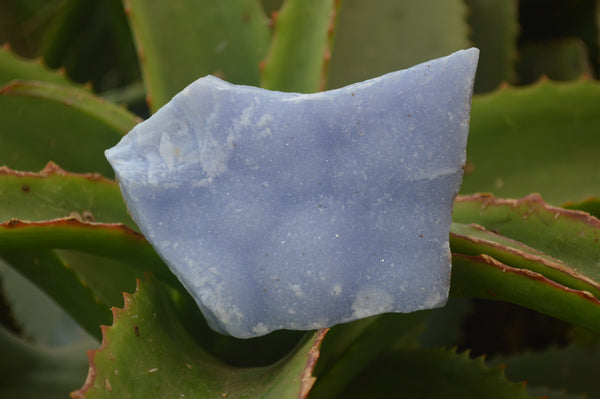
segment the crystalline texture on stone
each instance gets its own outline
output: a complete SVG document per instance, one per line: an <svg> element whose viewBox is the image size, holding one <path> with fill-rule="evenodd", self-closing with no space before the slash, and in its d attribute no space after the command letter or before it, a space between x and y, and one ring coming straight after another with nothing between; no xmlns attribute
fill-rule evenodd
<svg viewBox="0 0 600 399"><path fill-rule="evenodd" d="M448 297L451 263L448 240L453 202L461 184L469 124L470 102L479 50L475 48L335 90L312 94L283 93L228 83L209 75L189 85L149 119L141 123L105 154L115 171L130 212L146 237L196 300L212 329L241 338L263 335L277 329L315 329L387 312L408 312L442 306Z"/></svg>

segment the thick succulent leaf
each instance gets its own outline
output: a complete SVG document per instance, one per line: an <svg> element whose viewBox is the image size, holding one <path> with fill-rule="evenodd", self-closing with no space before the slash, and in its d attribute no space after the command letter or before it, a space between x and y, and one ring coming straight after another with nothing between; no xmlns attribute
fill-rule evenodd
<svg viewBox="0 0 600 399"><path fill-rule="evenodd" d="M549 202L556 205L569 201L578 201L589 196L600 196L600 175L598 171L598 154L600 150L600 137L597 133L600 117L597 106L600 101L600 84L586 79L569 83L560 83L544 81L532 86L523 88L505 88L490 94L475 96L472 103L471 122L467 151L468 157L461 193L490 192L502 197L519 197L538 191Z"/></svg>
<svg viewBox="0 0 600 399"><path fill-rule="evenodd" d="M5 222L0 225L2 255L11 266L25 275L65 308L86 330L99 337L98 325L109 320L108 308L121 302L121 293L127 289L133 289L136 278L140 278L148 271L179 289L179 283L144 238L132 229L118 223L123 221L135 227L128 215L117 185L97 174L80 175L66 172L52 163L39 173L19 172L0 167L0 219ZM53 249L62 249L57 254Z"/></svg>
<svg viewBox="0 0 600 399"><path fill-rule="evenodd" d="M471 359L468 352L458 353L454 350L442 349L414 349L412 350L394 351L381 357L351 384L341 397L345 398L390 397L398 397L430 399L477 399L481 398L498 399L521 399L532 398L526 392L524 383L512 383L505 378L502 367L488 368L484 363L483 358Z"/></svg>
<svg viewBox="0 0 600 399"><path fill-rule="evenodd" d="M65 347L55 348L36 347L17 338L0 326L0 377L0 398L5 399L25 398L32 399L53 399L64 398L80 385L86 374L86 361L85 350L89 349L92 343L87 340L81 341Z"/></svg>
<svg viewBox="0 0 600 399"><path fill-rule="evenodd" d="M425 318L430 313L427 311L420 311L407 314L386 314L332 327L324 341L323 350L315 371L317 381L313 390L310 395L310 399L337 397L359 374L372 365L375 359L386 351L398 346L404 348L417 346L417 335L421 332Z"/></svg>
<svg viewBox="0 0 600 399"><path fill-rule="evenodd" d="M471 30L471 37L476 47L481 49L478 71L475 83L475 92L478 93L490 91L506 81L513 81L514 75L514 65L517 54L517 37L519 29L518 22L518 0L465 0L469 10L468 20Z"/></svg>
<svg viewBox="0 0 600 399"><path fill-rule="evenodd" d="M108 0L99 2L92 0L62 0L54 2L52 11L48 23L43 32L40 52L46 64L55 67L64 66L70 77L77 81L92 82L97 91L101 91L139 79L139 66L131 34L121 0Z"/></svg>
<svg viewBox="0 0 600 399"><path fill-rule="evenodd" d="M206 0L197 1L193 0L148 2L140 0L125 0L125 5L135 39L146 87L150 108L155 111L170 100L174 95L196 79L208 74L217 75L233 83L259 86L260 81L259 62L264 58L268 49L269 35L268 22L262 11L260 3L255 0L237 0L218 3ZM156 29L167 25L169 29Z"/></svg>
<svg viewBox="0 0 600 399"><path fill-rule="evenodd" d="M518 200L498 199L490 195L475 195L465 197L459 196L455 202L453 214L453 220L458 223L476 223L495 233L520 242L543 253L559 260L573 268L575 272L583 275L596 282L600 282L600 270L598 266L600 249L600 221L586 213L554 207L545 203L539 195L531 195Z"/></svg>
<svg viewBox="0 0 600 399"><path fill-rule="evenodd" d="M12 219L0 225L0 251L39 249L69 249L124 262L129 266L138 270L137 277L142 277L144 272L151 272L164 281L178 287L176 278L158 256L150 244L145 240L143 236L120 224L107 224L83 222L75 218L64 218L40 222L25 222Z"/></svg>
<svg viewBox="0 0 600 399"><path fill-rule="evenodd" d="M124 108L113 104L78 88L37 81L19 81L12 82L1 89L1 95L18 96L43 99L65 105L70 106L91 118L95 119L101 124L124 135L142 120Z"/></svg>
<svg viewBox="0 0 600 399"><path fill-rule="evenodd" d="M16 169L27 170L39 170L49 161L55 161L70 170L80 172L96 171L106 176L112 176L113 172L103 155L103 150L115 144L125 132L115 126L123 126L122 117L123 113L115 120L114 105L97 100L95 106L89 107L90 98L84 95L84 91L76 90L79 94L71 98L54 93L55 98L51 100L44 98L11 94L11 85L0 89L0 155L0 163ZM85 100L82 105L77 105L84 96ZM93 114L88 113L95 107L103 107L93 110Z"/></svg>
<svg viewBox="0 0 600 399"><path fill-rule="evenodd" d="M448 54L459 49L471 47L468 37L468 27L466 23L467 9L461 0L433 0L411 1L383 0L375 2L360 0L344 0L340 10L339 20L330 72L329 87L335 88L397 70Z"/></svg>
<svg viewBox="0 0 600 399"><path fill-rule="evenodd" d="M102 302L73 268L64 263L53 251L36 250L20 251L1 249L0 257L20 273L34 283L56 302L60 306L90 334L100 340L101 336L99 326L110 320L109 306Z"/></svg>
<svg viewBox="0 0 600 399"><path fill-rule="evenodd" d="M600 299L600 283L583 275L573 268L558 259L554 258L521 243L501 236L476 225L465 225L454 223L451 230L451 247L453 252L468 255L486 254L503 263L513 267L528 269L541 274L550 279L568 287L588 291Z"/></svg>
<svg viewBox="0 0 600 399"><path fill-rule="evenodd" d="M455 296L451 296L446 305L442 308L432 310L425 321L426 329L418 336L421 347L431 348L436 347L451 347L456 345L460 342L464 335L464 327L466 319L472 312L474 308L472 302L469 298Z"/></svg>
<svg viewBox="0 0 600 399"><path fill-rule="evenodd" d="M519 62L517 65L517 71L519 78L519 83L523 84L533 82L544 76L556 81L573 80L578 78L585 74L591 75L591 67L588 62L588 53L584 42L577 38L566 38L558 40L552 40L548 42L538 42L528 43L520 47L519 58Z"/></svg>
<svg viewBox="0 0 600 399"><path fill-rule="evenodd" d="M41 50L44 60L48 65L57 66L62 65L70 44L73 39L82 39L76 36L81 35L82 22L84 19L89 26L90 20L85 18L93 12L93 0L67 0L60 3L55 12L55 16L49 21L49 25L45 30L41 45Z"/></svg>
<svg viewBox="0 0 600 399"><path fill-rule="evenodd" d="M600 219L600 197L591 197L582 201L576 202L568 202L562 205L564 208L578 210L583 211L589 213L595 217Z"/></svg>
<svg viewBox="0 0 600 399"><path fill-rule="evenodd" d="M519 1L519 19L522 25L522 31L520 35L520 44L557 40L558 41L564 38L575 37L580 39L584 42L590 62L594 64L597 72L599 58L598 33L598 9L596 1L558 1L550 3L537 0Z"/></svg>
<svg viewBox="0 0 600 399"><path fill-rule="evenodd" d="M313 383L312 370L319 355L319 348L326 330L308 334L294 351L274 365L260 368L236 368L228 366L213 358L197 345L186 332L178 320L169 297L155 280L151 279L139 284L134 295L125 294L125 308L113 310L114 320L112 327L103 327L103 344L98 350L89 352L90 366L87 380L83 388L73 394L73 398L128 397L178 397L193 398L218 397L305 398Z"/></svg>
<svg viewBox="0 0 600 399"><path fill-rule="evenodd" d="M58 84L73 86L75 84L67 78L63 70L53 71L44 66L41 59L31 60L22 58L11 52L9 47L5 45L0 50L0 86L3 86L15 79L31 80L35 80Z"/></svg>
<svg viewBox="0 0 600 399"><path fill-rule="evenodd" d="M336 20L340 2L339 0L313 0L309 1L295 0L287 0L279 12L274 15L274 22L275 30L269 53L262 66L262 87L272 90L307 93L325 90Z"/></svg>
<svg viewBox="0 0 600 399"><path fill-rule="evenodd" d="M597 367L599 355L597 346L585 346L576 344L560 348L550 348L540 352L533 352L504 357L495 358L491 360L491 364L506 364L506 376L513 380L527 379L530 387L547 387L556 390L565 390L574 394L585 394L589 398L600 397L600 386L597 381Z"/></svg>
<svg viewBox="0 0 600 399"><path fill-rule="evenodd" d="M566 287L530 270L514 268L504 264L487 255L473 256L454 254L451 293L481 298L505 301L520 305L588 329L600 334L600 301L589 292L576 290Z"/></svg>
<svg viewBox="0 0 600 399"><path fill-rule="evenodd" d="M0 167L0 222L15 219L31 221L42 221L67 217L72 217L88 222L117 223L123 223L133 229L138 229L129 216L117 184L95 173L87 174L68 173L55 164L49 162L44 169L37 173L16 171L5 167Z"/></svg>
<svg viewBox="0 0 600 399"><path fill-rule="evenodd" d="M25 277L2 261L0 261L0 292L3 298L3 302L9 307L10 314L20 335L36 345L54 346L63 346L85 337L94 340L80 326L75 320L71 317L54 301L38 287ZM95 330L100 331L97 325ZM110 316L107 311L106 315Z"/></svg>

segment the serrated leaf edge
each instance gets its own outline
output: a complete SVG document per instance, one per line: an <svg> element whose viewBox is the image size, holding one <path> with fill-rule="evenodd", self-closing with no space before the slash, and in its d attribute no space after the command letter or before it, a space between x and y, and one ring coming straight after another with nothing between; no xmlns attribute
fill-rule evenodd
<svg viewBox="0 0 600 399"><path fill-rule="evenodd" d="M124 311L128 305L132 303L134 294L139 293L141 281L136 278L136 288L133 294L123 292L124 304L122 308L114 307L110 308L113 316L113 322L110 326L102 325L100 326L102 333L102 340L101 344L97 349L93 349L86 352L89 362L88 374L82 388L76 391L70 393L71 398L76 399L83 399L88 391L92 388L97 374L94 356L99 352L105 350L108 344L107 339L107 333L108 329L115 325L120 313ZM111 390L110 384L108 383L105 388L109 391Z"/></svg>
<svg viewBox="0 0 600 399"><path fill-rule="evenodd" d="M120 316L120 314L126 310L128 305L132 304L135 301L133 297L140 291L140 286L142 282L136 278L136 288L133 293L123 292L124 304L122 308L112 307L111 310L113 317L113 321L110 326L102 325L100 326L102 333L102 340L101 344L97 349L93 349L86 352L89 362L88 374L82 387L78 390L70 393L70 397L74 399L84 399L87 393L94 385L97 374L95 359L96 354L106 349L108 345L107 336L108 330L113 327ZM307 399L308 395L314 384L316 378L313 374L315 366L320 355L320 347L329 329L325 328L317 331L312 344L307 354L307 361L300 377L300 387L297 399ZM105 385L106 390L111 391L110 383L106 380Z"/></svg>
<svg viewBox="0 0 600 399"><path fill-rule="evenodd" d="M9 53L14 57L20 61L32 65L36 65L44 69L44 71L63 77L71 84L75 87L91 92L92 83L81 84L74 81L67 75L66 69L64 66L56 69L51 68L47 66L45 62L43 57L29 58L21 56L15 52L13 50L9 42L4 42L1 47L1 51L5 51Z"/></svg>
<svg viewBox="0 0 600 399"><path fill-rule="evenodd" d="M598 85L598 83L589 73L584 73L576 79L566 81L552 80L546 75L542 75L535 81L526 85L518 86L506 81L502 81L497 88L491 91L474 95L474 97L482 99L487 98L492 98L498 94L502 94L506 92L512 92L516 93L529 92L538 88L546 86L561 87L575 86L588 83Z"/></svg>
<svg viewBox="0 0 600 399"><path fill-rule="evenodd" d="M596 298L592 293L585 291L575 289L565 286L550 279L539 273L527 269L523 269L509 266L488 255L484 254L474 256L452 253L453 257L460 257L468 260L481 261L487 265L500 270L503 273L509 273L517 275L520 275L532 280L536 280L544 284L549 285L554 288L571 294L574 294L600 307L600 299ZM493 296L495 294L491 293L489 294Z"/></svg>
<svg viewBox="0 0 600 399"><path fill-rule="evenodd" d="M22 171L12 169L7 166L0 166L0 176L32 177L35 178L44 178L53 176L68 177L68 176L73 177L82 178L96 182L101 182L113 185L118 185L114 180L109 179L98 173L80 173L68 172L55 163L50 160L42 170L38 172Z"/></svg>
<svg viewBox="0 0 600 399"><path fill-rule="evenodd" d="M544 201L540 194L533 193L518 199L502 198L498 198L489 193L479 193L470 195L460 195L456 197L455 202L459 203L464 202L481 202L481 209L482 211L491 206L503 206L507 205L513 208L517 208L523 205L529 205L532 209L529 213L523 216L524 220L539 209L549 212L554 213L554 218L557 219L562 216L570 219L574 219L595 228L600 228L600 220L586 212L575 210L562 208L550 205Z"/></svg>
<svg viewBox="0 0 600 399"><path fill-rule="evenodd" d="M569 277L582 282L591 286L590 289L596 289L597 291L595 296L600 298L600 283L584 275L577 272L576 269L562 261L526 245L518 241L502 236L490 231L479 225L475 224L470 224L469 226L489 234L514 243L516 247L510 247L497 242L478 237L455 233L451 231L449 236L468 241L474 244L478 244L490 247L522 258L527 261L539 263L546 267L565 274Z"/></svg>

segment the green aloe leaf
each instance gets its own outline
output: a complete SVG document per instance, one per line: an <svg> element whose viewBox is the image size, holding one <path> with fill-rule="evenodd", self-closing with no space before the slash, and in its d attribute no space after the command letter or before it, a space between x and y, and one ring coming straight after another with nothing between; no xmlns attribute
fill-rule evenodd
<svg viewBox="0 0 600 399"><path fill-rule="evenodd" d="M520 197L538 191L550 204L559 205L567 201L579 201L587 197L600 195L600 175L598 171L598 154L600 150L600 137L597 133L600 117L597 106L600 101L600 84L586 79L568 83L560 83L544 81L529 87L519 88L505 88L489 94L473 97L469 139L467 148L468 160L461 193L489 192L501 197Z"/></svg>
<svg viewBox="0 0 600 399"><path fill-rule="evenodd" d="M600 250L600 221L586 213L554 207L545 203L539 195L531 195L518 200L498 199L490 195L475 195L465 197L459 196L455 202L453 218L456 223L476 223L497 234L520 242L525 245L554 258L558 259L578 273L596 282L600 282L600 268L598 268L598 254Z"/></svg>
<svg viewBox="0 0 600 399"><path fill-rule="evenodd" d="M102 99L86 91L76 88L44 82L32 81L24 81L18 80L10 83L2 88L2 95L15 96L19 96L43 99L61 104L70 106L84 114L96 120L101 124L106 126L124 135L142 120L124 108L113 104Z"/></svg>
<svg viewBox="0 0 600 399"><path fill-rule="evenodd" d="M49 348L35 346L17 338L0 326L0 374L0 398L5 399L23 398L38 399L51 399L64 398L80 385L86 374L86 361L85 350L89 349L90 341L78 342L65 347Z"/></svg>
<svg viewBox="0 0 600 399"><path fill-rule="evenodd" d="M268 49L269 37L268 21L263 12L260 3L254 0L236 0L218 3L206 0L194 0L150 2L138 0L127 0L124 5L133 31L151 109L155 111L167 102L178 92L193 81L208 74L219 76L232 83L258 86L260 82L259 62L263 59ZM168 29L156 29L168 25Z"/></svg>
<svg viewBox="0 0 600 399"><path fill-rule="evenodd" d="M139 283L134 295L125 294L125 308L113 310L114 320L112 327L104 327L103 343L99 349L90 353L90 369L86 383L81 389L73 394L73 398L130 397L182 397L189 398L222 397L230 398L241 397L284 398L305 398L313 383L312 370L319 355L319 348L326 330L315 333L308 333L296 349L283 359L271 366L258 368L237 368L226 365L211 356L195 343L179 322L169 296L154 279Z"/></svg>
<svg viewBox="0 0 600 399"><path fill-rule="evenodd" d="M94 255L125 262L132 268L140 270L140 277L145 272L155 273L159 278L176 286L178 285L174 276L158 256L150 244L139 234L122 225L116 224L106 224L82 222L74 218L66 218L43 222L23 222L13 219L0 225L0 251L39 249L62 249L75 250Z"/></svg>
<svg viewBox="0 0 600 399"><path fill-rule="evenodd" d="M454 223L451 228L450 239L452 252L467 255L473 255L486 254L507 265L514 267L526 269L539 273L552 280L568 287L588 291L600 299L600 283L582 274L567 264L558 259L554 258L521 243L501 236L476 225L465 225Z"/></svg>
<svg viewBox="0 0 600 399"><path fill-rule="evenodd" d="M431 399L477 399L481 398L496 399L522 399L531 398L526 392L524 383L512 383L507 380L501 367L488 368L484 363L483 358L471 359L468 352L457 353L452 349L439 349L419 349L394 351L378 358L365 372L356 378L341 397L345 398L396 397Z"/></svg>
<svg viewBox="0 0 600 399"><path fill-rule="evenodd" d="M457 294L486 299L499 300L516 304L551 316L588 329L600 334L600 301L589 292L576 290L557 283L531 270L515 268L506 265L487 255L472 256L453 254L453 268L451 290L452 294Z"/></svg>
<svg viewBox="0 0 600 399"><path fill-rule="evenodd" d="M3 222L0 226L0 254L14 268L26 276L65 308L87 331L99 337L99 324L109 321L108 308L120 304L123 290L134 288L136 278L141 278L149 271L178 289L182 289L178 282L147 241L138 233L119 222L124 222L136 227L128 216L117 185L97 174L82 175L69 173L50 163L41 173L17 172L4 168L0 168L0 215Z"/></svg>
<svg viewBox="0 0 600 399"><path fill-rule="evenodd" d="M5 167L0 167L0 222L15 219L30 221L43 221L60 218L71 217L89 222L116 223L122 223L137 231L137 227L128 214L118 186L115 182L95 173L85 174L69 173L53 163L48 163L44 169L37 173L16 171Z"/></svg>
<svg viewBox="0 0 600 399"><path fill-rule="evenodd" d="M54 252L36 250L20 251L8 250L1 249L0 257L20 273L34 283L49 296L91 335L98 339L101 338L100 324L105 324L110 321L109 305L105 303L92 291L87 283L81 279L77 272L62 261Z"/></svg>
<svg viewBox="0 0 600 399"><path fill-rule="evenodd" d="M0 86L3 86L15 79L30 80L35 80L64 85L73 86L76 85L67 78L64 70L54 71L43 65L41 59L31 60L22 58L11 52L9 47L5 45L0 50Z"/></svg>
<svg viewBox="0 0 600 399"><path fill-rule="evenodd" d="M273 90L308 93L325 90L336 20L340 2L339 0L287 0L279 12L275 14L274 19L275 30L269 53L263 64L262 73L262 87Z"/></svg>
<svg viewBox="0 0 600 399"><path fill-rule="evenodd" d="M63 2L58 7L56 14L50 21L49 27L45 30L41 45L43 57L48 65L58 66L62 65L71 42L81 34L80 30L83 24L80 22L93 13L93 1L89 0L68 0ZM88 25L90 21L86 21Z"/></svg>
<svg viewBox="0 0 600 399"><path fill-rule="evenodd" d="M583 211L589 213L595 217L600 219L600 197L593 197L577 202L568 202L562 205L564 208L578 210Z"/></svg>
<svg viewBox="0 0 600 399"><path fill-rule="evenodd" d="M517 36L519 32L518 15L518 0L498 0L494 1L482 0L465 0L469 10L468 22L471 28L471 38L476 46L481 49L478 65L475 87L475 93L492 91L503 82L512 82L514 78L515 63L517 55Z"/></svg>
<svg viewBox="0 0 600 399"><path fill-rule="evenodd" d="M339 20L330 72L329 87L335 88L374 77L446 55L459 49L472 47L468 39L467 8L462 0L432 0L410 1L382 0L375 2L360 0L344 0L340 10Z"/></svg>
<svg viewBox="0 0 600 399"><path fill-rule="evenodd" d="M566 390L574 394L583 394L590 399L600 396L600 387L597 381L596 369L598 362L599 355L597 346L586 346L574 344L565 347L557 348L549 348L541 352L532 352L491 359L492 364L505 364L507 377L514 380L527 379L530 387L547 387L557 390Z"/></svg>
<svg viewBox="0 0 600 399"><path fill-rule="evenodd" d="M310 395L311 399L336 397L359 375L366 369L371 367L377 357L397 346L404 348L418 346L417 336L422 331L423 323L429 312L424 311L407 314L386 314L332 327L325 340L322 350L322 354L315 371L317 381L313 390Z"/></svg>
<svg viewBox="0 0 600 399"><path fill-rule="evenodd" d="M89 335L54 301L38 287L18 272L7 265L4 261L0 260L0 289L5 305L9 307L13 322L3 318L3 323L6 327L18 332L21 337L26 337L27 341L37 345L54 346L63 346L83 338L92 339Z"/></svg>
<svg viewBox="0 0 600 399"><path fill-rule="evenodd" d="M585 74L590 76L592 69L588 62L588 51L585 44L581 39L575 38L566 38L562 39L557 39L546 42L537 42L527 43L520 47L519 62L517 65L517 72L519 76L519 84L531 83L543 77L547 77L553 80L559 81L576 79Z"/></svg>
<svg viewBox="0 0 600 399"><path fill-rule="evenodd" d="M54 0L54 10L43 32L40 51L46 64L54 67L63 66L68 72L69 76L77 81L92 82L96 90L103 91L116 85L120 86L140 78L139 65L121 0L107 0L99 2L92 0Z"/></svg>
<svg viewBox="0 0 600 399"><path fill-rule="evenodd" d="M55 86L39 85L37 91L30 86L28 95L23 92L23 86L9 84L0 90L0 163L15 169L28 170L39 170L49 161L54 161L72 171L83 172L95 171L107 176L112 176L113 172L103 154L104 150L114 145L127 131L127 126L133 125L137 119L123 110L117 111L114 105L92 98L82 90L76 89L72 91Z"/></svg>

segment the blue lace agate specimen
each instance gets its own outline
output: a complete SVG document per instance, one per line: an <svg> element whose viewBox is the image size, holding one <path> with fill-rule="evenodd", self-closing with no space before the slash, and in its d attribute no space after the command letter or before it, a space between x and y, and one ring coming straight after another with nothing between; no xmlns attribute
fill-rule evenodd
<svg viewBox="0 0 600 399"><path fill-rule="evenodd" d="M449 291L451 262L448 240L453 202L461 184L469 124L471 95L479 51L475 48L339 89L315 94L284 93L227 83L212 76L201 78L182 91L148 120L139 124L114 147L106 151L134 220L150 242L196 300L212 329L241 338L260 336L277 329L317 329L386 312L410 312L444 305Z"/></svg>

